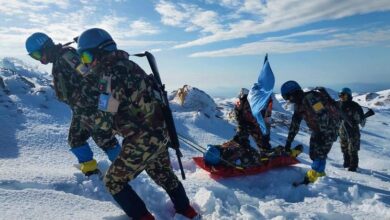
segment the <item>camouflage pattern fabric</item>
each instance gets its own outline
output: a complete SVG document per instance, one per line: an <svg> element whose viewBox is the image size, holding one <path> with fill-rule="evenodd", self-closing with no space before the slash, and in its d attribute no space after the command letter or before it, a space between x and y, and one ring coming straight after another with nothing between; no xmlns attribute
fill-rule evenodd
<svg viewBox="0 0 390 220"><path fill-rule="evenodd" d="M109 149L115 146L118 142L116 138L113 135L112 131L101 130L101 129L90 127L93 125L93 121L91 124L90 118L83 116L85 115L76 114L73 112L71 123L68 134L68 143L71 148L81 146L87 143L87 140L91 137L97 145L104 151Z"/></svg>
<svg viewBox="0 0 390 220"><path fill-rule="evenodd" d="M242 145L232 140L222 144L219 148L221 153L221 158L223 159L222 164L224 164L227 166L231 166L233 165L242 167L246 168L247 167L257 166L261 165L261 155L254 149L249 145Z"/></svg>
<svg viewBox="0 0 390 220"><path fill-rule="evenodd" d="M312 160L321 159L326 159L328 154L330 151L333 144L334 140L328 137L330 136L325 133L312 133L310 138L310 142L309 144L310 148L309 151L309 155Z"/></svg>
<svg viewBox="0 0 390 220"><path fill-rule="evenodd" d="M359 104L351 100L343 102L339 102L340 107L345 116L346 116L349 123L343 121L341 126L339 130L341 150L343 154L344 158L344 167L350 167L357 168L359 160L358 156L358 152L360 149L360 130L359 125L362 121L364 117L363 110Z"/></svg>
<svg viewBox="0 0 390 220"><path fill-rule="evenodd" d="M236 129L236 133L233 140L241 145L249 145L249 136L252 136L260 150L268 149L270 147L268 143L264 143L263 136L261 132L260 128L256 120L253 116L251 110L248 100L244 97L237 102L234 109L235 116L237 120L238 125ZM270 117L272 109L272 106L270 111L268 107L264 113L266 117ZM270 129L270 125L269 120L266 124L268 130Z"/></svg>
<svg viewBox="0 0 390 220"><path fill-rule="evenodd" d="M331 123L329 112L326 107L327 102L319 92L314 91L304 92L304 97L302 103L295 103L295 107L287 139L287 143L291 144L299 130L300 124L303 118L305 120L307 125L312 132L310 140L310 157L312 160L319 159L326 159L329 152L332 146L332 144L337 138L337 133L338 127L334 127L334 123Z"/></svg>
<svg viewBox="0 0 390 220"><path fill-rule="evenodd" d="M94 117L97 113L97 105L99 92L96 86L90 86L96 84L97 81L92 74L84 77L74 69L72 68L71 64L72 60L79 59L77 54L74 48L61 46L57 52L58 56L53 63L52 73L53 77L54 89L58 99L63 102L69 105L72 110L72 121L69 129L68 140L70 147L77 147L85 144L91 135L98 146L104 150L113 147L118 143L112 130L109 131L105 130L95 129L94 122ZM57 45L58 48L61 45Z"/></svg>
<svg viewBox="0 0 390 220"><path fill-rule="evenodd" d="M121 152L118 157L110 167L105 176L104 181L106 186L110 193L114 195L122 190L127 183L137 177L144 169L150 177L154 180L156 184L162 187L167 191L171 191L178 187L179 181L177 177L173 172L171 166L167 147L165 143L145 133L139 136L135 136L131 138L126 138L124 139Z"/></svg>
<svg viewBox="0 0 390 220"><path fill-rule="evenodd" d="M169 191L178 187L179 181L173 172L169 161L167 146L169 143L169 137L166 124L163 115L161 107L161 98L153 78L148 75L135 63L129 60L127 52L121 51L115 51L104 57L101 61L92 71L99 76L99 86L101 99L99 105L101 110L96 120L96 125L105 130L110 130L115 127L118 133L124 137L122 146L122 150L117 159L110 167L105 177L105 183L110 193L115 194L121 191L126 184L133 179L141 172L145 170L154 181L165 189ZM108 103L107 109L102 109L104 103ZM105 102L104 97L109 97ZM109 106L111 102L114 106Z"/></svg>
<svg viewBox="0 0 390 220"><path fill-rule="evenodd" d="M241 167L245 168L262 165L265 162L273 159L273 158L285 155L291 156L290 153L286 152L284 146L278 146L269 150L265 151L261 151L259 152L255 149L248 145L242 145L232 140L227 142L226 142L219 146L221 154L221 158L223 159L221 163L227 166L232 166L232 165ZM213 146L218 146L217 144Z"/></svg>

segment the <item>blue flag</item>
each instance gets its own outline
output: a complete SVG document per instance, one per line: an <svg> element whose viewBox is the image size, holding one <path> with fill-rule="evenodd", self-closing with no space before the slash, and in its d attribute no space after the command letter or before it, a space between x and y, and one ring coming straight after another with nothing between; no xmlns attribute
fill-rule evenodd
<svg viewBox="0 0 390 220"><path fill-rule="evenodd" d="M264 119L261 113L267 106L268 102L272 95L275 82L275 78L272 70L269 64L268 59L268 55L266 54L264 62L263 67L259 75L257 82L253 86L249 92L248 97L249 104L250 104L253 116L255 117L260 127L261 131L264 135L268 134Z"/></svg>

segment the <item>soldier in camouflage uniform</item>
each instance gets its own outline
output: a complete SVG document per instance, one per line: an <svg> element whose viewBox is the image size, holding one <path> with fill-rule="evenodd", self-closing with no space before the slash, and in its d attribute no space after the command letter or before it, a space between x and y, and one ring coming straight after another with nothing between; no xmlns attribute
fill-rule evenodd
<svg viewBox="0 0 390 220"><path fill-rule="evenodd" d="M117 50L116 44L107 31L97 28L84 31L80 36L78 42L78 52L83 62L91 67L91 71L98 76L99 80L98 88L100 92L99 103L99 115L96 119L96 125L105 130L110 130L114 127L123 138L122 149L118 157L109 168L104 179L107 189L129 217L133 219L154 219L153 215L148 211L144 203L128 183L139 175L143 170L160 186L168 193L174 205L176 212L190 218L195 218L199 216L190 205L189 200L182 185L174 173L171 166L168 152L169 138L167 127L161 107L161 96L153 77L147 74L135 63L128 59L129 55L125 51Z"/></svg>
<svg viewBox="0 0 390 220"><path fill-rule="evenodd" d="M303 118L305 120L307 125L310 129L312 131L310 139L310 157L313 161L312 165L312 169L307 172L305 178L306 183L317 181L317 178L325 175L325 168L327 155L331 149L333 142L336 141L339 126L340 118L339 112L334 101L326 92L323 88L306 92L303 91L297 82L293 81L288 81L282 85L281 92L284 99L294 103L295 108L290 127L285 147L286 150L290 150L291 144L299 130L300 124Z"/></svg>
<svg viewBox="0 0 390 220"><path fill-rule="evenodd" d="M72 118L68 136L68 142L72 151L79 161L81 170L84 174L89 175L98 172L97 167L97 163L89 146L87 141L91 136L97 145L106 152L110 160L113 161L119 152L120 147L116 138L111 130L94 129L94 119L90 117L96 114L96 109L99 91L93 87L90 87L88 81L91 81L88 76L83 78L82 74L86 72L86 67L81 63L77 53L74 48L59 44L55 45L50 37L43 33L36 32L26 40L26 48L30 56L44 64L53 63L52 71L54 88L57 98L68 105L72 111Z"/></svg>
<svg viewBox="0 0 390 220"><path fill-rule="evenodd" d="M235 106L234 110L235 116L237 120L238 125L236 129L236 133L232 141L236 142L243 146L250 146L249 141L249 136L252 136L256 143L258 147L261 151L266 151L271 149L270 140L270 132L268 132L268 135L263 136L260 129L259 125L253 115L247 98L249 90L242 88L238 97L239 99ZM272 99L270 99L269 103L266 109L261 112L265 120L268 131L270 130L270 119L272 112Z"/></svg>
<svg viewBox="0 0 390 220"><path fill-rule="evenodd" d="M340 136L340 141L341 149L343 154L344 162L343 166L350 171L356 172L358 165L359 160L358 156L358 152L360 149L360 131L359 124L364 127L365 123L364 113L362 107L357 103L352 100L352 91L348 88L343 88L339 94L340 99L339 103L341 111L342 111L346 118L346 119L342 121L339 132Z"/></svg>

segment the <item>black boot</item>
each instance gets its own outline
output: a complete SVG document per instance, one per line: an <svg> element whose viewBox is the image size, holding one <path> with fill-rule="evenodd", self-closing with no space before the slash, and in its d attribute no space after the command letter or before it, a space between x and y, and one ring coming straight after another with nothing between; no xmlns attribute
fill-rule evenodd
<svg viewBox="0 0 390 220"><path fill-rule="evenodd" d="M350 165L348 170L354 172L356 172L358 165L359 160L358 155L358 151L354 151L352 152L351 152L350 156L351 160L350 161Z"/></svg>
<svg viewBox="0 0 390 220"><path fill-rule="evenodd" d="M167 192L173 203L176 211L176 213L180 214L188 218L189 219L200 219L201 217L190 204L188 198L184 189L183 185L179 182L179 183L178 187L171 191L167 191Z"/></svg>
<svg viewBox="0 0 390 220"><path fill-rule="evenodd" d="M126 184L123 190L112 196L115 200L121 207L128 216L135 220L138 220L145 216L149 213L150 214L141 198L137 195L135 191L127 184Z"/></svg>
<svg viewBox="0 0 390 220"><path fill-rule="evenodd" d="M179 182L179 183L178 187L173 190L167 192L173 203L176 211L177 213L181 213L187 210L187 209L190 205L189 200L184 189L183 185Z"/></svg>
<svg viewBox="0 0 390 220"><path fill-rule="evenodd" d="M343 153L344 162L343 165L344 168L349 168L350 166L350 155L347 153Z"/></svg>

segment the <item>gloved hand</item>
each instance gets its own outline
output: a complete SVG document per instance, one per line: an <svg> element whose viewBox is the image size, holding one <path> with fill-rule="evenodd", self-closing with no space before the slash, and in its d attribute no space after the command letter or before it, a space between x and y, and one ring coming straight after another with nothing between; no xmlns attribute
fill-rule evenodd
<svg viewBox="0 0 390 220"><path fill-rule="evenodd" d="M362 119L360 123L361 127L364 127L366 123L366 118L365 118L363 119Z"/></svg>

